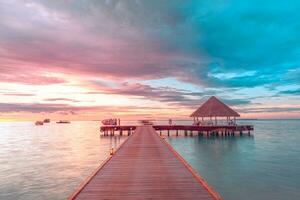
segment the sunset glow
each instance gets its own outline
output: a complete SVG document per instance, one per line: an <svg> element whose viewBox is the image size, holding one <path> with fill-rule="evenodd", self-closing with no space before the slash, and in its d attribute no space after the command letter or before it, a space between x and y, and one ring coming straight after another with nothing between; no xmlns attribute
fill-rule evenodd
<svg viewBox="0 0 300 200"><path fill-rule="evenodd" d="M81 1L9 0L0 2L0 121L21 120L36 120L42 118L78 120L98 120L108 117L116 117L124 119L134 119L148 117L157 119L178 118L186 118L209 96L217 96L240 113L242 118L300 118L300 70L298 18L299 12L296 6L283 5L282 1L262 2L256 0L248 4L241 1L203 1Z"/></svg>

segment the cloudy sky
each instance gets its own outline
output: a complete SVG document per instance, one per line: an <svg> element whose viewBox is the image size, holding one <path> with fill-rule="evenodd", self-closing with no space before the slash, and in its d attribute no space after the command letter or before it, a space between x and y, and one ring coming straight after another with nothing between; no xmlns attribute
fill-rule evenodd
<svg viewBox="0 0 300 200"><path fill-rule="evenodd" d="M0 120L30 120L46 116L59 119L101 119L105 117L138 118L147 116L157 118L177 117L182 118L187 117L207 97L215 95L233 107L245 118L300 118L300 2L289 0L285 1L277 0L268 1L254 0L211 0L207 1L161 0L105 0L1 0L0 5Z"/></svg>

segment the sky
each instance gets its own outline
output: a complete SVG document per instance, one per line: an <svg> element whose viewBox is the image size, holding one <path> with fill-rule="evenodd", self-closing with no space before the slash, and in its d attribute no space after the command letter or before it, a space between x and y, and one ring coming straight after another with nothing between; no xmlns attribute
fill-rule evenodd
<svg viewBox="0 0 300 200"><path fill-rule="evenodd" d="M157 119L178 118L185 119L210 96L216 96L240 113L242 118L300 118L300 2L291 0L284 1L278 0L267 1L255 0L213 0L207 1L157 0L0 0L0 120L35 120L47 117L54 119L87 120L100 120L104 118L117 117L123 119L153 118Z"/></svg>

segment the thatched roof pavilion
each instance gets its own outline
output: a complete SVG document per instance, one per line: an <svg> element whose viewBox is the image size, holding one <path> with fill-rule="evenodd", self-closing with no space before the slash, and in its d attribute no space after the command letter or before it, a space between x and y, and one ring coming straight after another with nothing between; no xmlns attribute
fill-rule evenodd
<svg viewBox="0 0 300 200"><path fill-rule="evenodd" d="M203 122L203 118L208 117L211 119L213 117L215 117L215 122L217 125L217 117L226 117L227 119L227 123L230 119L230 117L233 117L235 123L235 118L240 116L238 113L222 102L214 96L212 96L195 111L189 116L194 118L194 121L198 120L199 117L201 117Z"/></svg>

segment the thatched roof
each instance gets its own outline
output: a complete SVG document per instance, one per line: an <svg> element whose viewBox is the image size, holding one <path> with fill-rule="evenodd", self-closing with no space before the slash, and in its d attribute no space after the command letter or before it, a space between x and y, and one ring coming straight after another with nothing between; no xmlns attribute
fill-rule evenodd
<svg viewBox="0 0 300 200"><path fill-rule="evenodd" d="M212 96L206 102L202 104L202 106L198 108L195 112L190 115L190 117L216 117L214 116L221 117L239 117L240 115L235 111L226 105L218 99L216 97Z"/></svg>

